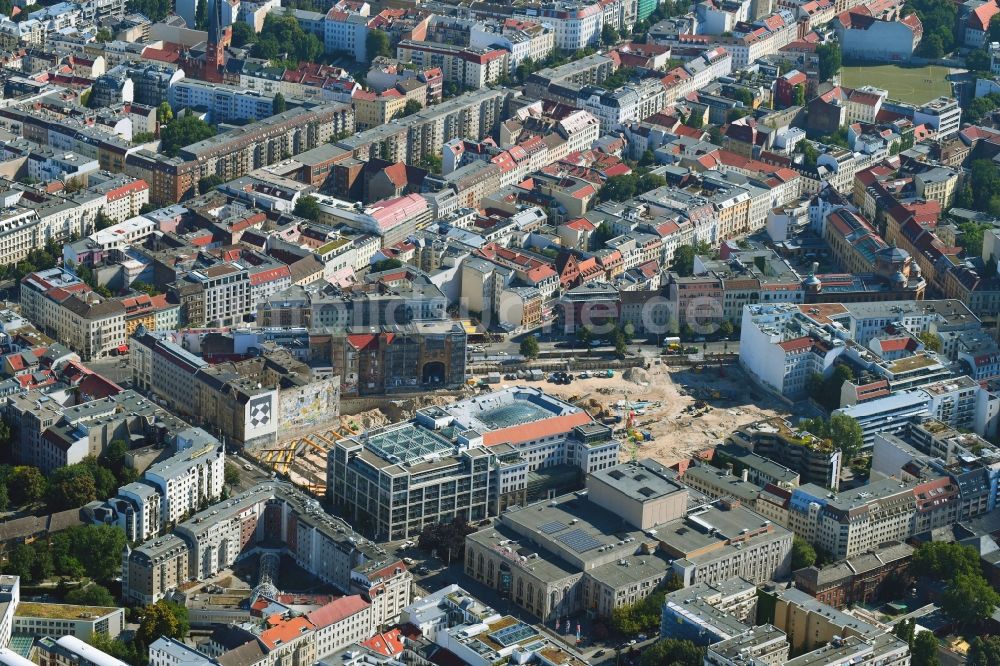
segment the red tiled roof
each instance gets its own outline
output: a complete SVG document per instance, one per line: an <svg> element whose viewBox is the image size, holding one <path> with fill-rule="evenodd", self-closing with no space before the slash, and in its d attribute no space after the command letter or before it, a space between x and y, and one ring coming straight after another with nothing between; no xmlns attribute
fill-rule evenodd
<svg viewBox="0 0 1000 666"><path fill-rule="evenodd" d="M314 629L315 627L309 620L304 617L296 617L283 621L273 628L266 630L260 634L260 640L269 650L273 650L281 645L289 643L301 636Z"/></svg>
<svg viewBox="0 0 1000 666"><path fill-rule="evenodd" d="M366 609L370 604L359 595L352 595L343 597L307 614L307 619L318 628L326 627L337 623Z"/></svg>
<svg viewBox="0 0 1000 666"><path fill-rule="evenodd" d="M398 629L394 629L388 632L375 634L373 637L361 643L364 646L382 655L392 657L401 654L404 648L402 638L402 632Z"/></svg>
<svg viewBox="0 0 1000 666"><path fill-rule="evenodd" d="M583 411L553 417L533 422L492 431L485 433L482 440L487 447L503 443L510 443L515 444L535 440L554 435L568 432L574 427L591 422L591 417Z"/></svg>

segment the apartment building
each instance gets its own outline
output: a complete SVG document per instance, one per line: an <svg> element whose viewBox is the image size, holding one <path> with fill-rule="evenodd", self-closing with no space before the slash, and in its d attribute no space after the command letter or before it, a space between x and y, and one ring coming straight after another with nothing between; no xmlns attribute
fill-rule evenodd
<svg viewBox="0 0 1000 666"><path fill-rule="evenodd" d="M229 326L243 323L245 317L254 311L255 303L251 302L251 287L248 269L233 263L221 263L204 269L192 271L187 274L186 279L201 286L204 304L204 318L207 326Z"/></svg>
<svg viewBox="0 0 1000 666"><path fill-rule="evenodd" d="M813 484L806 484L793 490L789 508L789 528L839 559L855 557L889 541L904 541L915 533L917 506L915 492L916 482L889 478L839 493L834 493ZM946 506L928 508L939 514L931 517L931 524L944 525L947 517Z"/></svg>
<svg viewBox="0 0 1000 666"><path fill-rule="evenodd" d="M793 429L786 420L774 418L746 425L734 431L727 440L799 474L804 482L811 483L834 489L838 488L842 463L840 451L833 448L830 442L822 440L804 431ZM759 478L756 482L760 484L782 482L780 478L771 479Z"/></svg>
<svg viewBox="0 0 1000 666"><path fill-rule="evenodd" d="M937 140L943 140L958 132L961 126L961 107L956 99L948 97L939 97L929 102L917 107L914 111L913 119L914 125L922 125L935 129Z"/></svg>
<svg viewBox="0 0 1000 666"><path fill-rule="evenodd" d="M120 351L125 344L125 309L119 300L103 298L94 292L74 275L57 268L27 275L22 281L22 306L24 314L41 329L62 341L85 360L101 358Z"/></svg>
<svg viewBox="0 0 1000 666"><path fill-rule="evenodd" d="M576 106L593 114L599 120L602 132L610 132L630 123L640 121L661 111L666 103L666 95L662 84L656 79L644 79L638 83L628 84L616 91L609 91L588 87L582 88L576 102Z"/></svg>
<svg viewBox="0 0 1000 666"><path fill-rule="evenodd" d="M213 503L221 497L224 484L224 469L225 459L224 446L216 439L200 428L190 428L177 433L175 441L177 452L171 457L148 468L143 475L143 480L155 488L162 501L160 512L161 525L175 524L207 503ZM152 524L151 520L143 517L142 522Z"/></svg>
<svg viewBox="0 0 1000 666"><path fill-rule="evenodd" d="M265 542L270 549L277 545L303 569L348 594L361 594L371 606L372 622L376 627L397 621L402 608L409 602L411 577L400 560L355 533L350 525L324 512L315 501L288 484L274 481L249 489L237 497L215 505L178 525L172 534L149 541L129 551L123 558L123 596L127 600L145 604L154 603L171 590L188 581L206 578L229 566L243 553Z"/></svg>
<svg viewBox="0 0 1000 666"><path fill-rule="evenodd" d="M144 150L130 152L124 160L123 169L128 175L145 180L150 186L150 201L163 204L178 202L197 193L197 184L203 178L214 174L230 181L252 171L325 144L333 137L352 133L354 126L353 108L344 104L307 104L300 108L293 109L223 133L186 147L174 158Z"/></svg>
<svg viewBox="0 0 1000 666"><path fill-rule="evenodd" d="M601 3L595 2L575 2L571 0L559 0L530 7L515 7L514 12L515 16L539 21L551 25L554 31L555 47L566 52L573 52L591 46L597 46L600 42L602 28L604 24L604 15Z"/></svg>
<svg viewBox="0 0 1000 666"><path fill-rule="evenodd" d="M496 83L510 74L510 53L504 49L488 47L462 46L404 39L397 44L397 58L402 62L411 62L421 69L441 68L445 83L453 83L469 89L476 90L488 85Z"/></svg>
<svg viewBox="0 0 1000 666"><path fill-rule="evenodd" d="M490 22L477 22L469 31L470 46L480 48L501 48L509 52L509 65L512 75L519 64L529 58L534 62L542 62L549 56L555 47L555 32L550 26L541 22L516 18L505 18L501 24Z"/></svg>

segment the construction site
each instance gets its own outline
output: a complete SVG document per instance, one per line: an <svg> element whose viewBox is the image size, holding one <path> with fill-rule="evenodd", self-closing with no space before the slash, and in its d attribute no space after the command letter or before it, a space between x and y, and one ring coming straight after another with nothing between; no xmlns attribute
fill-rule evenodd
<svg viewBox="0 0 1000 666"><path fill-rule="evenodd" d="M650 369L629 368L622 372L587 373L586 377L559 383L519 380L479 387L478 391L492 391L520 384L537 386L546 392L585 409L596 419L612 427L622 441L621 460L649 457L670 465L723 442L732 431L743 425L775 416L789 416L785 406L766 394L758 393L738 365L713 363L672 369L665 365L653 365ZM430 405L446 404L460 399L454 395L425 394L407 399L386 398L384 405L350 416L342 416L336 421L314 431L291 435L275 447L255 452L255 458L261 464L321 498L326 493L326 462L328 453L339 440L371 429L411 418L417 409Z"/></svg>

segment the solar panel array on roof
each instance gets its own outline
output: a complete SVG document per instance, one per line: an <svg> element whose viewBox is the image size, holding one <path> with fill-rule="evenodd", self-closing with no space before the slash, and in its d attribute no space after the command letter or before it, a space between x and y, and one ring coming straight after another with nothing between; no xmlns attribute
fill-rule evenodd
<svg viewBox="0 0 1000 666"><path fill-rule="evenodd" d="M578 528L561 535L556 538L580 554L598 547L602 544L595 538L580 528Z"/></svg>
<svg viewBox="0 0 1000 666"><path fill-rule="evenodd" d="M558 521L552 521L543 524L539 526L539 530L546 534L553 534L568 527L565 523Z"/></svg>

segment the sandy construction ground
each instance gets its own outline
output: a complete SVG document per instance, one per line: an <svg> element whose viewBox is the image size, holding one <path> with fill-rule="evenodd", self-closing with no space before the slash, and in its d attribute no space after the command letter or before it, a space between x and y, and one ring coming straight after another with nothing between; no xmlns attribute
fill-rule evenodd
<svg viewBox="0 0 1000 666"><path fill-rule="evenodd" d="M675 369L669 372L666 366L653 366L650 370L630 369L611 378L574 379L570 385L558 385L546 382L540 386L547 392L585 408L595 417L622 415L623 421L613 426L617 430L624 428L624 421L628 408L635 412L634 429L650 433L652 440L640 442L634 450L631 444L622 446L621 459L626 462L634 454L638 457L652 457L666 464L672 464L724 441L727 435L739 426L776 415L786 416L787 412L773 400L753 388L749 380L736 365L730 364L721 369L717 366L696 371L692 369Z"/></svg>

